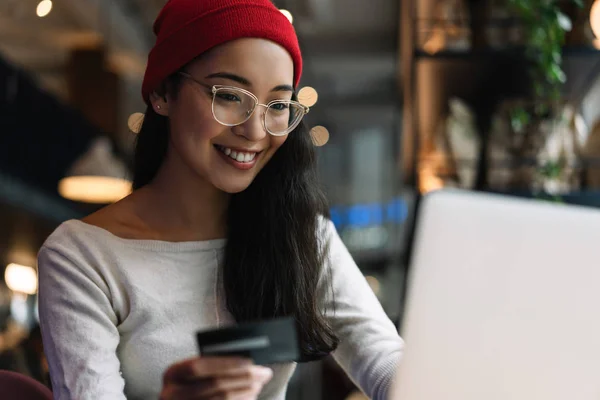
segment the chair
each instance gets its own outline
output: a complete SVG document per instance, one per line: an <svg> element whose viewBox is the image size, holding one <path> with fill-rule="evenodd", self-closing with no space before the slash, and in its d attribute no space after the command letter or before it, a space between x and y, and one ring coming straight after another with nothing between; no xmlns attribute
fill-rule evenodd
<svg viewBox="0 0 600 400"><path fill-rule="evenodd" d="M0 398L3 400L52 400L53 398L52 392L45 386L32 378L25 375L10 371L0 370Z"/></svg>

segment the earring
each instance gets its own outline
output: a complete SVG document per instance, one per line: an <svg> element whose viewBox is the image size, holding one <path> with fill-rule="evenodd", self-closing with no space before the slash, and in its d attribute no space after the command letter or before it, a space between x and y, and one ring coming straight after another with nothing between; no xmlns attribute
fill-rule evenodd
<svg viewBox="0 0 600 400"><path fill-rule="evenodd" d="M156 106L157 109L161 109L161 106L159 105Z"/></svg>

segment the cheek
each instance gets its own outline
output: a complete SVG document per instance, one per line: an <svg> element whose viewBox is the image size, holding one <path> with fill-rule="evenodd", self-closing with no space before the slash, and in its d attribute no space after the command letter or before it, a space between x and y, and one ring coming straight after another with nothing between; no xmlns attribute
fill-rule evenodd
<svg viewBox="0 0 600 400"><path fill-rule="evenodd" d="M224 127L215 121L213 117L210 108L202 107L179 107L171 115L171 123L172 135L178 138L178 141L182 141L192 146L198 146L203 144L222 133Z"/></svg>

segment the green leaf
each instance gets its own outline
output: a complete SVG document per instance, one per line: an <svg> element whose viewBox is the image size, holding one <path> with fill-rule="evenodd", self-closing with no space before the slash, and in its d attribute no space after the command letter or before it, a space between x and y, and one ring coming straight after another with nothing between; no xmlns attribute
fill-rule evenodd
<svg viewBox="0 0 600 400"><path fill-rule="evenodd" d="M557 64L561 64L563 59L562 56L561 52L556 50L553 50L551 54L552 58L552 61Z"/></svg>
<svg viewBox="0 0 600 400"><path fill-rule="evenodd" d="M565 74L560 65L551 65L550 75L554 78L556 82L565 83L567 79Z"/></svg>
<svg viewBox="0 0 600 400"><path fill-rule="evenodd" d="M527 111L522 107L518 107L513 109L510 116L512 129L516 132L522 132L531 121L531 117Z"/></svg>
<svg viewBox="0 0 600 400"><path fill-rule="evenodd" d="M560 176L562 172L562 166L559 162L555 161L549 161L540 167L539 171L541 175L547 178L551 179L560 177Z"/></svg>
<svg viewBox="0 0 600 400"><path fill-rule="evenodd" d="M539 26L534 29L532 36L531 41L535 43L542 44L542 46L547 38L548 34L548 32L542 26Z"/></svg>

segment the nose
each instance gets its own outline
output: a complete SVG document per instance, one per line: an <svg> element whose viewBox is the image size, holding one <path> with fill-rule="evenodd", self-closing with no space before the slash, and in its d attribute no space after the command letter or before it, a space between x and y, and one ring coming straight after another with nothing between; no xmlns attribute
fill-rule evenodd
<svg viewBox="0 0 600 400"><path fill-rule="evenodd" d="M263 106L258 105L248 120L239 126L235 127L234 134L245 137L248 141L259 141L265 138L268 133L265 129L263 121L266 110Z"/></svg>

